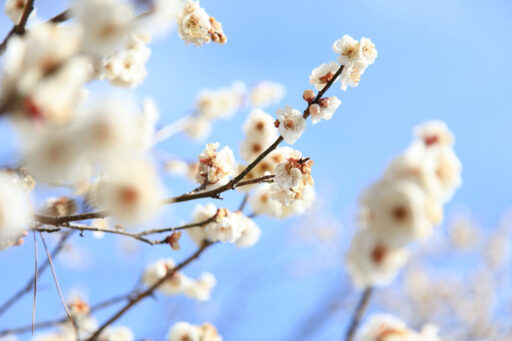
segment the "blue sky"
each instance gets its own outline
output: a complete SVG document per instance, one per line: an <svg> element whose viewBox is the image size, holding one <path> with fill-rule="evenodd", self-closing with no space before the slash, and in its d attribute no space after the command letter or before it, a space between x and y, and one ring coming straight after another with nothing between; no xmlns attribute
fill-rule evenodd
<svg viewBox="0 0 512 341"><path fill-rule="evenodd" d="M512 164L510 156L512 118L511 114L512 2L504 0L339 1L263 0L259 1L205 0L200 3L222 23L229 40L225 46L211 45L200 48L185 45L175 34L153 43L147 80L134 93L140 99L148 94L154 97L162 112L161 124L174 121L192 109L196 93L201 89L227 86L237 79L250 84L266 79L286 84L288 94L282 103L303 109L302 91L307 88L310 71L319 64L336 59L330 45L344 34L372 38L379 52L379 57L363 76L359 87L342 92L335 86L328 94L340 97L343 103L331 121L310 125L295 147L314 160L314 174L318 193L329 212L346 226L352 225L359 192L380 175L389 159L409 145L412 126L429 119L444 119L457 137L455 149L463 164L463 185L447 208L448 215L459 207L468 208L483 226L493 227L510 204ZM308 255L308 248L290 244L289 235L301 218L284 223L263 218L258 220L263 232L260 242L251 250L238 250L229 246L216 246L186 272L192 276L208 269L216 275L219 283L210 302L198 304L181 297L150 299L128 314L118 324L131 326L138 337L151 337L160 340L172 322L181 319L193 322L212 321L227 340L280 340L285 338L301 319L336 282L346 280L340 254L339 266L304 278L295 278L289 274L289 264ZM187 241L182 251L171 254L170 249L143 247L132 257L118 251L119 239L110 236L98 241L87 235L75 243L92 256L87 267L78 270L67 267L65 262L57 261L57 269L64 291L77 286L86 291L93 302L131 288L145 264L160 257L170 256L181 260L194 249ZM0 256L0 266L6 274L0 285L0 302L31 275L33 264L32 240L28 239L25 246L5 251ZM63 315L50 275L45 274L38 298L37 318L41 320ZM248 112L242 112L231 120L218 123L209 141L217 141L236 150L242 137L241 125ZM160 146L164 151L193 159L204 146L178 136ZM29 296L0 319L0 328L30 323L31 304ZM164 220L167 225L186 220L194 204L184 204L170 209ZM317 335L339 338L345 326L345 317L332 321ZM50 17L65 7L62 2L36 2L41 17ZM189 190L192 184L166 177L169 191L176 194ZM223 206L233 207L240 201L240 194L226 195ZM6 33L10 26L7 17L0 16L0 30ZM111 312L97 316L103 321Z"/></svg>

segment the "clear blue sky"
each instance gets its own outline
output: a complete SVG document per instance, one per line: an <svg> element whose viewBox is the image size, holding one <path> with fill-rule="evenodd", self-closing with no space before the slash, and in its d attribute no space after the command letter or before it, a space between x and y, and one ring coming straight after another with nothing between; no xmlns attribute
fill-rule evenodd
<svg viewBox="0 0 512 341"><path fill-rule="evenodd" d="M409 144L412 126L428 119L445 120L456 136L456 151L463 164L463 186L447 208L448 212L459 206L468 207L484 226L493 226L510 204L512 164L510 156L512 118L511 114L512 2L505 0L338 1L264 0L259 1L205 0L201 4L223 24L229 40L226 46L210 45L200 48L185 46L175 34L154 43L146 82L136 90L137 96L153 95L162 110L162 123L171 122L191 110L197 90L230 85L233 80L243 80L249 84L266 79L286 84L288 91L284 103L303 109L302 91L307 88L310 71L321 63L336 59L330 44L344 34L373 39L380 55L364 75L358 88L351 88L345 93L334 87L329 93L340 97L344 102L331 121L310 126L295 147L315 160L314 175L319 196L328 197L327 209L346 225L352 224L359 191L380 175L388 160ZM138 338L149 337L160 340L176 319L194 322L210 321L218 326L226 340L282 340L337 279L344 280L341 254L338 267L299 280L288 273L289 264L299 257L307 257L308 249L289 245L289 234L300 217L285 224L264 218L257 220L264 232L260 241L253 249L241 250L225 245L215 247L185 272L193 276L207 269L216 275L219 283L210 302L198 304L181 297L150 299L126 315L118 324L131 326ZM119 239L109 236L98 242L88 234L75 243L92 257L83 269L71 269L57 260L57 271L65 292L77 286L88 292L93 302L130 289L146 263L171 254L170 249L144 246L131 258L118 251ZM25 246L1 252L0 263L4 276L0 285L1 302L30 276L33 268L33 249L30 237ZM62 315L62 309L48 272L42 280L38 300L37 317L39 321ZM215 126L216 131L210 139L237 149L242 136L241 126L247 111L227 122ZM0 319L0 328L31 323L31 298L27 298ZM179 136L162 145L163 150L193 159L204 147ZM172 207L165 219L166 226L188 219L193 203ZM36 1L41 17L49 17L64 8L62 2ZM334 320L320 333L325 337L339 338L347 320ZM170 178L166 181L171 192L177 195L193 186ZM182 251L171 255L177 260L182 259L194 249L187 241ZM238 204L239 197L233 192L221 203L228 208ZM7 17L0 16L0 31L7 32L10 26ZM103 321L112 311L97 316Z"/></svg>

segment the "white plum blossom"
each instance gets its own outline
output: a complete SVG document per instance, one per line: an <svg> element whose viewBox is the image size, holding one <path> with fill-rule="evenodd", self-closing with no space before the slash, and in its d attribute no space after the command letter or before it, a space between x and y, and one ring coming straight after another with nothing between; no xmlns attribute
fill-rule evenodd
<svg viewBox="0 0 512 341"><path fill-rule="evenodd" d="M210 299L212 290L216 286L217 282L215 276L209 272L205 272L195 281L190 284L185 290L185 294L189 297L193 298L199 301L207 301Z"/></svg>
<svg viewBox="0 0 512 341"><path fill-rule="evenodd" d="M99 337L99 341L132 341L136 338L135 337L131 329L125 326L113 327L112 326L107 328L101 333Z"/></svg>
<svg viewBox="0 0 512 341"><path fill-rule="evenodd" d="M243 130L246 137L241 143L240 152L242 159L248 162L252 162L259 155L277 139L278 135L272 116L260 109L254 108L249 114L243 126Z"/></svg>
<svg viewBox="0 0 512 341"><path fill-rule="evenodd" d="M391 180L383 179L374 184L364 192L360 200L363 217L362 224L380 238L386 241L389 245L396 246L402 246L413 240L423 240L432 235L434 224L431 218L434 214L438 214L438 204L430 199L425 192L419 185L412 181L404 180Z"/></svg>
<svg viewBox="0 0 512 341"><path fill-rule="evenodd" d="M357 341L440 341L438 334L437 336L438 327L428 324L423 327L420 333L418 333L411 329L401 320L389 314L378 313L371 316L367 322L363 325L357 333L354 340Z"/></svg>
<svg viewBox="0 0 512 341"><path fill-rule="evenodd" d="M168 341L222 341L222 337L218 333L215 327L209 323L205 323L200 326L193 325L186 322L177 322L171 329L168 336Z"/></svg>
<svg viewBox="0 0 512 341"><path fill-rule="evenodd" d="M315 86L316 89L319 90L323 89L326 84L331 81L335 74L339 70L340 65L335 62L328 62L330 63L325 63L314 69L313 70L309 78L309 83Z"/></svg>
<svg viewBox="0 0 512 341"><path fill-rule="evenodd" d="M388 284L396 277L397 273L406 263L408 256L407 250L402 248L394 248L390 246L385 242L376 238L372 231L366 230L362 230L357 232L354 236L347 254L346 261L347 270L351 278L354 285L359 288L364 288L376 285L384 285Z"/></svg>
<svg viewBox="0 0 512 341"><path fill-rule="evenodd" d="M357 60L360 56L360 42L348 35L344 35L342 38L334 42L332 48L335 53L339 54L338 60L342 65L346 65Z"/></svg>
<svg viewBox="0 0 512 341"><path fill-rule="evenodd" d="M227 146L224 147L218 152L219 143L208 143L205 149L199 156L199 169L196 175L196 181L201 184L220 186L225 184L229 181L229 177L234 172L235 162L232 150Z"/></svg>
<svg viewBox="0 0 512 341"><path fill-rule="evenodd" d="M196 205L193 214L191 223L197 223L209 220L216 216L217 212L217 208L214 204L210 203L203 206L200 204ZM203 245L203 244L207 239L207 233L205 232L204 225L199 227L189 228L186 231L193 241L199 246Z"/></svg>
<svg viewBox="0 0 512 341"><path fill-rule="evenodd" d="M255 222L250 218L244 215L240 212L234 212L234 214L237 214L239 219L244 226L241 236L237 239L235 243L237 247L241 248L250 247L254 246L258 241L261 234L261 230Z"/></svg>
<svg viewBox="0 0 512 341"><path fill-rule="evenodd" d="M294 201L301 198L303 189L308 186L312 186L314 182L311 176L311 167L314 162L308 159L296 158L291 158L291 157L276 166L274 171L275 175L275 188L273 197L282 203L283 205L288 206Z"/></svg>
<svg viewBox="0 0 512 341"><path fill-rule="evenodd" d="M288 106L284 109L278 109L276 113L279 131L286 143L290 144L294 144L300 137L304 131L306 126L306 121L298 110L292 108Z"/></svg>
<svg viewBox="0 0 512 341"><path fill-rule="evenodd" d="M146 161L133 159L123 160L121 159L108 165L104 175L101 179L98 187L93 194L93 203L99 208L109 210L113 216L123 222L136 224L152 218L160 211L163 197L163 187L152 164Z"/></svg>
<svg viewBox="0 0 512 341"><path fill-rule="evenodd" d="M363 37L360 41L360 56L362 60L367 64L365 65L370 65L374 63L374 62L377 57L378 53L376 49L374 44L369 38Z"/></svg>
<svg viewBox="0 0 512 341"><path fill-rule="evenodd" d="M197 117L193 116L184 131L189 137L195 140L202 140L211 135L212 125L210 120L201 116Z"/></svg>
<svg viewBox="0 0 512 341"><path fill-rule="evenodd" d="M227 38L224 34L221 24L212 17L208 15L204 9L200 6L199 1L185 0L182 7L178 10L177 18L178 32L182 40L184 40L187 44L192 43L197 46L200 46L211 41L221 44L227 43Z"/></svg>
<svg viewBox="0 0 512 341"><path fill-rule="evenodd" d="M249 96L251 104L256 107L260 107L262 108L278 103L282 100L286 93L286 89L284 85L277 83L269 81L260 81L252 88Z"/></svg>
<svg viewBox="0 0 512 341"><path fill-rule="evenodd" d="M190 324L186 322L177 322L172 328L169 333L168 340L171 341L181 341L185 340L190 341L201 341L201 332L200 328L194 325Z"/></svg>
<svg viewBox="0 0 512 341"><path fill-rule="evenodd" d="M338 60L344 67L341 74L341 89L346 91L348 86L357 87L361 76L369 65L373 64L377 55L377 51L373 43L369 38L362 38L360 42L347 35L343 35L342 39L337 40L333 45L333 51L339 55Z"/></svg>
<svg viewBox="0 0 512 341"><path fill-rule="evenodd" d="M199 301L206 301L210 299L211 293L216 284L216 278L210 273L205 272L196 280L188 277L180 272L176 272L170 277L165 280L158 288L159 291L166 295L170 295L183 294ZM173 259L167 258L169 259L161 259L149 265L147 269L143 272L142 280L145 285L150 286L154 285L168 275L168 272L172 270L176 265Z"/></svg>
<svg viewBox="0 0 512 341"><path fill-rule="evenodd" d="M196 101L196 111L199 116L210 120L231 117L241 106L246 90L245 84L239 81L233 83L231 87L221 88L213 90L204 90L200 92Z"/></svg>
<svg viewBox="0 0 512 341"><path fill-rule="evenodd" d="M442 203L449 201L453 197L455 190L459 188L462 184L461 171L462 173L462 164L451 147L442 147L441 148L429 149L427 157L431 158L436 176L441 184L442 190Z"/></svg>
<svg viewBox="0 0 512 341"><path fill-rule="evenodd" d="M422 141L428 147L445 146L450 147L454 145L455 139L453 133L450 131L445 122L436 120L425 122L415 127L413 131L415 136Z"/></svg>
<svg viewBox="0 0 512 341"><path fill-rule="evenodd" d="M4 9L5 13L11 20L14 24L18 24L21 18L23 12L27 4L28 0L6 0Z"/></svg>
<svg viewBox="0 0 512 341"><path fill-rule="evenodd" d="M266 215L272 217L277 217L281 216L282 210L282 205L280 202L273 198L273 189L274 187L269 184L261 184L249 198L249 203L253 212L258 215Z"/></svg>
<svg viewBox="0 0 512 341"><path fill-rule="evenodd" d="M205 230L208 240L215 242L219 241L224 242L235 243L242 235L243 230L246 228L246 223L240 219L239 220L239 215L233 212L230 212L226 209L219 210L215 221L210 223L206 225Z"/></svg>
<svg viewBox="0 0 512 341"><path fill-rule="evenodd" d="M134 87L142 83L146 76L147 72L145 65L149 58L151 51L146 45L150 39L148 35L140 34L132 34L129 39L125 48L107 56L103 61L101 78L105 78L109 80L112 85L123 87Z"/></svg>
<svg viewBox="0 0 512 341"><path fill-rule="evenodd" d="M0 172L0 242L5 242L15 240L23 236L23 232L30 228L31 216L32 217L28 195L20 184L14 181L14 176L4 172Z"/></svg>
<svg viewBox="0 0 512 341"><path fill-rule="evenodd" d="M320 100L318 104L314 104L309 107L309 111L311 115L311 120L314 125L322 120L330 120L335 112L341 104L341 101L335 96L331 97L327 97Z"/></svg>
<svg viewBox="0 0 512 341"><path fill-rule="evenodd" d="M135 28L135 18L133 8L121 0L78 0L74 2L73 10L78 22L83 29L83 51L97 57L102 57L112 52L120 50L122 46L126 43L126 40Z"/></svg>

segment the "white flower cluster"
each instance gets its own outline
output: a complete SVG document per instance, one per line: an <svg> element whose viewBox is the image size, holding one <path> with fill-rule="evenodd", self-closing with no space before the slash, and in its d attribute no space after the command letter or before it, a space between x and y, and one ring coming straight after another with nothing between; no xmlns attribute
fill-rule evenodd
<svg viewBox="0 0 512 341"><path fill-rule="evenodd" d="M214 204L208 204L204 206L200 205L196 205L193 215L192 223L199 223L210 219L214 220L204 226L187 229L187 232L197 245L200 246L206 241L215 242L219 241L222 242L234 243L237 247L251 247L257 243L261 234L261 230L252 219L244 215L240 211L231 212L226 209L217 209Z"/></svg>
<svg viewBox="0 0 512 341"><path fill-rule="evenodd" d="M377 51L372 41L367 38L362 38L359 42L348 35L345 35L333 44L332 48L335 53L339 54L338 61L343 67L340 77L341 81L341 89L346 91L348 86L357 87L361 76L369 65L373 64L377 56ZM340 67L336 62L330 62L321 65L315 68L310 76L310 83L315 86L317 90L321 90L327 83L331 81Z"/></svg>
<svg viewBox="0 0 512 341"><path fill-rule="evenodd" d="M180 36L187 44L192 43L197 46L201 46L212 41L216 43L224 44L228 41L223 31L221 23L215 20L215 18L208 15L204 9L199 5L199 1L185 0L182 7L179 9L177 17L178 31Z"/></svg>
<svg viewBox="0 0 512 341"><path fill-rule="evenodd" d="M216 329L213 325L209 323L205 323L199 326L193 325L186 322L177 322L171 329L168 336L168 341L222 341L222 337L218 333Z"/></svg>
<svg viewBox="0 0 512 341"><path fill-rule="evenodd" d="M388 284L407 260L407 251L404 247L409 243L416 240L422 241L432 235L435 226L441 223L443 215L443 204L450 200L454 192L461 184L461 164L453 150L453 136L443 122L431 121L415 128L416 138L405 152L391 161L382 178L367 189L361 197L361 230L356 232L347 256L347 268L356 287L363 287Z"/></svg>
<svg viewBox="0 0 512 341"><path fill-rule="evenodd" d="M149 35L133 33L130 37L124 49L118 51L105 57L102 62L102 71L100 78L108 79L110 83L115 86L126 87L134 87L142 83L147 74L145 64L149 58L152 51L146 46L150 40Z"/></svg>
<svg viewBox="0 0 512 341"><path fill-rule="evenodd" d="M424 326L420 332L417 332L407 327L405 323L399 319L391 315L385 314L374 314L360 329L353 340L358 341L440 341L441 339L438 335L438 327L428 324Z"/></svg>
<svg viewBox="0 0 512 341"><path fill-rule="evenodd" d="M78 297L74 297L68 304L69 310L74 322L78 328L78 336L77 334L77 330L70 321L67 321L58 325L57 331L50 333L39 334L35 336L34 341L75 341L90 338L99 326L97 320L90 315L90 307L87 302ZM124 326L109 326L98 336L98 341L133 341L135 337L131 329Z"/></svg>
<svg viewBox="0 0 512 341"><path fill-rule="evenodd" d="M213 274L206 272L202 274L199 278L195 280L186 276L182 272L177 272L158 287L159 291L166 295L173 295L182 294L199 301L206 301L210 299L211 293L216 284L216 280ZM174 260L170 259L161 259L150 265L148 267L144 272L142 279L144 284L150 287L163 278L176 266Z"/></svg>
<svg viewBox="0 0 512 341"><path fill-rule="evenodd" d="M224 185L229 181L229 177L234 173L235 162L232 150L227 146L224 147L218 152L219 143L208 143L205 149L199 156L199 167L196 176L196 181L200 184L205 186L205 188L210 189Z"/></svg>
<svg viewBox="0 0 512 341"><path fill-rule="evenodd" d="M242 82L238 81L233 83L231 87L221 88L213 90L204 90L200 92L196 100L195 113L186 124L185 133L191 138L199 140L205 138L210 134L211 130L212 121L225 118L229 118L241 108L246 92L246 85Z"/></svg>
<svg viewBox="0 0 512 341"><path fill-rule="evenodd" d="M260 184L251 196L249 200L252 209L255 214L262 214L283 219L291 215L303 213L310 208L315 199L314 184L311 174L311 166L313 162L308 159L303 159L301 153L288 147L280 147L272 152L250 173L250 177L255 177L263 175L262 173L270 172L275 174L275 182L271 184Z"/></svg>
<svg viewBox="0 0 512 341"><path fill-rule="evenodd" d="M14 24L18 24L21 18L24 9L28 2L28 0L6 0L4 9L6 14L11 20ZM32 16L34 13L33 11Z"/></svg>

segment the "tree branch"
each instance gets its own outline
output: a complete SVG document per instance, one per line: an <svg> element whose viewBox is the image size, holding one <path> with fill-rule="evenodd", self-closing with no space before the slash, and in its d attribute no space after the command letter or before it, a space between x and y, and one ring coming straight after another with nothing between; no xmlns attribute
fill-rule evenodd
<svg viewBox="0 0 512 341"><path fill-rule="evenodd" d="M365 289L355 310L354 310L350 324L343 341L352 341L354 337L363 315L367 308L373 289L374 288L370 287Z"/></svg>
<svg viewBox="0 0 512 341"><path fill-rule="evenodd" d="M33 4L35 0L28 0L22 13L20 20L18 24L13 26L13 27L9 32L0 45L0 56L4 53L9 39L14 35L23 35L25 32L25 27L29 17L34 8Z"/></svg>
<svg viewBox="0 0 512 341"><path fill-rule="evenodd" d="M117 320L132 307L145 298L153 294L154 291L177 272L199 257L209 246L214 244L210 242L205 242L197 251L181 263L175 267L169 270L165 276L149 288L136 296L132 299L122 308L98 328L92 335L88 340L89 341L96 340L103 330Z"/></svg>
<svg viewBox="0 0 512 341"><path fill-rule="evenodd" d="M35 277L34 275L32 278L28 280L25 286L19 290L4 303L0 307L0 315L4 313L7 310L24 295L30 292L34 285ZM52 252L51 255L52 258L55 258L63 248L67 240L71 235L74 231L67 231L62 237ZM49 261L47 260L36 270L40 276L46 270L49 265Z"/></svg>

